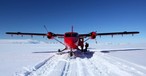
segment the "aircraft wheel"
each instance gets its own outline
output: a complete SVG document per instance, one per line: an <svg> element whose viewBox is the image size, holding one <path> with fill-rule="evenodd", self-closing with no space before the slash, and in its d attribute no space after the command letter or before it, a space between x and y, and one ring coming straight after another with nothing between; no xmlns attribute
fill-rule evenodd
<svg viewBox="0 0 146 76"><path fill-rule="evenodd" d="M70 52L70 56L73 56L73 52Z"/></svg>

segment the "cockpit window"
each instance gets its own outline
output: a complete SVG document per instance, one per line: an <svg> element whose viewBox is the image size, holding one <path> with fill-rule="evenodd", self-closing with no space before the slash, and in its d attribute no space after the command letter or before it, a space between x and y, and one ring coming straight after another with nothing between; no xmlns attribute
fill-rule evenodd
<svg viewBox="0 0 146 76"><path fill-rule="evenodd" d="M77 37L78 35L78 33L67 33L66 32L65 37Z"/></svg>
<svg viewBox="0 0 146 76"><path fill-rule="evenodd" d="M65 36L67 37L71 37L71 34L70 33L66 33Z"/></svg>

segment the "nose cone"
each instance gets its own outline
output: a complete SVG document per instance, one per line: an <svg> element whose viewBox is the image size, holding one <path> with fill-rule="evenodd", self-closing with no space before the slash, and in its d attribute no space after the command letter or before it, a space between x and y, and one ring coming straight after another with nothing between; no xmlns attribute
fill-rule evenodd
<svg viewBox="0 0 146 76"><path fill-rule="evenodd" d="M74 49L77 48L76 42L78 42L73 38L66 38L65 41L66 45L69 47Z"/></svg>
<svg viewBox="0 0 146 76"><path fill-rule="evenodd" d="M68 42L68 44L73 45L74 43L73 39L69 39Z"/></svg>

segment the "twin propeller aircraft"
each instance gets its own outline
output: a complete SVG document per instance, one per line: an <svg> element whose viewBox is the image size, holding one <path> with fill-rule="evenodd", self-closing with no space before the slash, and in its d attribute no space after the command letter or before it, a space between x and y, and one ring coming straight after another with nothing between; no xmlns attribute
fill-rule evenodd
<svg viewBox="0 0 146 76"><path fill-rule="evenodd" d="M85 44L85 42L90 39L95 39L97 35L98 36L107 36L109 35L113 37L115 35L123 35L121 36L126 35L131 35L138 34L140 33L136 31L126 32L128 31L120 32L116 32L104 33L100 33L92 32L85 34L80 34L76 32L73 31L73 25L71 31L72 32L67 32L64 34L58 34L50 32L46 33L30 33L14 32L6 32L6 34L17 35L23 36L23 35L38 36L45 36L49 39L54 39L64 45L65 45L65 49L61 50L59 48L58 52L61 52L68 49L70 50L69 52L70 56L73 56L73 49L77 49L83 52L86 52L87 51L88 43L87 43ZM55 37L64 38L64 43L55 38ZM86 47L86 49L84 49L82 48ZM86 40L83 39L87 38L86 39ZM80 47L81 49L78 48ZM84 47L84 43L85 45Z"/></svg>

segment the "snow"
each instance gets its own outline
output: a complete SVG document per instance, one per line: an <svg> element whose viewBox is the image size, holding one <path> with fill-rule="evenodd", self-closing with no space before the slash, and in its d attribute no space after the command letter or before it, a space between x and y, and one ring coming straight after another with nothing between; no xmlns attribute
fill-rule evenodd
<svg viewBox="0 0 146 76"><path fill-rule="evenodd" d="M85 53L79 52L75 52L74 56L70 57L68 53L65 53L61 55L59 55L55 53L47 53L50 51L56 51L59 49L63 49L64 47L63 45L59 44L50 44L43 42L42 42L35 40L25 39L27 40L0 40L0 76L124 76L146 76L146 62L144 59L146 56L146 47L145 43L141 43L129 44L131 43L123 44L101 44L103 45L97 44L91 44L90 47L90 52ZM38 52L39 53L34 53L34 52Z"/></svg>
<svg viewBox="0 0 146 76"><path fill-rule="evenodd" d="M40 41L29 39L23 39L25 40L19 39L20 40L16 39L10 39L12 40L8 39L1 39L0 42L0 44L34 44L45 43Z"/></svg>

